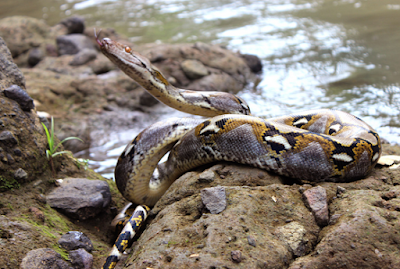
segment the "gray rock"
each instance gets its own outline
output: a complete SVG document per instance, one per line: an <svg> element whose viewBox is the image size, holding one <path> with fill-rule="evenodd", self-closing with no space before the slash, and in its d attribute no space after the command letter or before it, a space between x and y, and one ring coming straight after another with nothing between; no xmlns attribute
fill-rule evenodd
<svg viewBox="0 0 400 269"><path fill-rule="evenodd" d="M200 61L196 60L186 59L188 60L184 60L181 64L181 67L186 76L191 79L197 79L205 76L208 75L208 71L206 67Z"/></svg>
<svg viewBox="0 0 400 269"><path fill-rule="evenodd" d="M311 210L313 213L315 218L318 225L322 226L326 226L329 222L329 214L328 207L326 190L322 187L321 186L317 186L307 190L303 192L303 198L306 204Z"/></svg>
<svg viewBox="0 0 400 269"><path fill-rule="evenodd" d="M108 183L100 180L91 180L83 178L65 178L59 188L56 188L47 195L47 202L50 206L59 210L72 218L83 220L93 217L103 210L104 208L108 206L111 200L111 195Z"/></svg>
<svg viewBox="0 0 400 269"><path fill-rule="evenodd" d="M20 180L26 180L28 178L28 174L21 168L20 168L16 170L14 174L14 178L19 181Z"/></svg>
<svg viewBox="0 0 400 269"><path fill-rule="evenodd" d="M257 73L262 71L262 64L260 58L255 55L247 54L244 54L240 55L244 60L249 67L250 69L253 73Z"/></svg>
<svg viewBox="0 0 400 269"><path fill-rule="evenodd" d="M67 33L69 34L78 33L76 34L81 34L83 33L85 29L85 25L84 20L82 17L75 16L67 18L60 22L60 24L64 25L67 29Z"/></svg>
<svg viewBox="0 0 400 269"><path fill-rule="evenodd" d="M66 54L71 55L76 54L84 49L88 49L95 50L95 47L90 38L82 34L71 34L69 35L65 35L57 37L56 41L59 55L64 55Z"/></svg>
<svg viewBox="0 0 400 269"><path fill-rule="evenodd" d="M226 199L225 188L221 186L217 186L219 187L206 188L202 190L201 191L201 198L203 203L209 211L213 214L217 214L225 210L226 206Z"/></svg>
<svg viewBox="0 0 400 269"><path fill-rule="evenodd" d="M35 249L28 252L26 256L22 260L20 267L22 269L34 269L32 268L39 269L72 269L66 261L62 259L61 255L55 251L51 249L47 248L41 248L39 249Z"/></svg>
<svg viewBox="0 0 400 269"><path fill-rule="evenodd" d="M0 34L0 80L2 85L0 85L0 89L4 89L4 88L14 84L18 85L22 87L25 87L25 79L22 73L14 62L11 54L5 42L1 36L1 32Z"/></svg>
<svg viewBox="0 0 400 269"><path fill-rule="evenodd" d="M36 65L43 59L44 59L45 55L44 51L40 48L34 48L30 50L28 57L28 64L32 67Z"/></svg>
<svg viewBox="0 0 400 269"><path fill-rule="evenodd" d="M84 249L89 252L93 252L93 245L91 241L86 235L81 232L77 231L70 231L62 236L58 241L58 244L65 249L71 251L71 250Z"/></svg>
<svg viewBox="0 0 400 269"><path fill-rule="evenodd" d="M248 244L254 247L256 247L256 241L254 237L250 236L247 237Z"/></svg>
<svg viewBox="0 0 400 269"><path fill-rule="evenodd" d="M93 256L84 249L82 248L74 250L73 250L69 252L69 259L70 259L73 266L78 269L91 269L93 265Z"/></svg>
<svg viewBox="0 0 400 269"><path fill-rule="evenodd" d="M1 132L0 133L0 142L2 142L7 145L14 145L18 143L18 141L10 131L3 131Z"/></svg>
<svg viewBox="0 0 400 269"><path fill-rule="evenodd" d="M208 169L206 170L199 175L198 181L201 182L210 182L214 181L215 177L215 173L212 170Z"/></svg>
<svg viewBox="0 0 400 269"><path fill-rule="evenodd" d="M144 91L140 94L139 99L139 104L143 106L150 107L155 105L159 103L160 102L149 93L146 91Z"/></svg>
<svg viewBox="0 0 400 269"><path fill-rule="evenodd" d="M33 99L29 96L27 92L17 85L13 85L4 90L4 92L5 96L15 101L20 105L21 109L25 111L29 111L35 107L33 101Z"/></svg>
<svg viewBox="0 0 400 269"><path fill-rule="evenodd" d="M84 48L76 54L75 55L71 62L70 61L69 65L74 66L84 65L85 64L92 60L96 59L97 55L98 54L96 50L88 49L89 48Z"/></svg>

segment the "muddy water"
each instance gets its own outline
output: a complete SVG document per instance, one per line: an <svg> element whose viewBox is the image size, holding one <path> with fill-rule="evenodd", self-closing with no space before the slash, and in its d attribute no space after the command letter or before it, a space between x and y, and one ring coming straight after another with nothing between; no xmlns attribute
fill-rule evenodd
<svg viewBox="0 0 400 269"><path fill-rule="evenodd" d="M350 112L362 118L375 128L383 137L392 142L399 142L400 126L399 115L400 73L400 27L400 2L396 0L335 0L304 1L288 0L254 1L244 0L229 1L225 0L124 0L112 1L100 0L74 1L33 0L28 2L21 0L1 0L0 5L0 17L12 15L29 15L44 19L50 24L54 24L67 16L76 15L84 16L88 24L96 25L100 28L112 27L121 33L131 37L134 42L163 42L172 43L201 41L222 44L231 49L258 55L263 60L264 68L262 79L258 85L251 85L240 94L250 105L254 114L266 117L288 114L303 110L321 108L332 108ZM92 158L98 160L92 163L99 167L99 171L111 176L116 157L124 149L120 145L129 141L140 129L128 134L117 134L120 143L111 142L92 150Z"/></svg>

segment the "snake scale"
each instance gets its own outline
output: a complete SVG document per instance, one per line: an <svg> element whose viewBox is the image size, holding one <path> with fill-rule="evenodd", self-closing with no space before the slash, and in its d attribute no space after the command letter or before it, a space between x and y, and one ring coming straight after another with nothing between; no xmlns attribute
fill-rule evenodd
<svg viewBox="0 0 400 269"><path fill-rule="evenodd" d="M106 56L124 72L159 100L167 105L183 112L210 117L209 119L175 118L153 124L141 132L125 149L119 158L115 171L115 178L118 189L126 199L136 204L153 206L176 179L185 172L201 165L218 161L229 161L258 167L287 177L316 182L327 181L344 182L362 178L372 170L381 155L381 143L377 132L359 118L345 112L326 109L309 111L265 120L251 115L249 107L244 100L232 94L219 92L198 92L175 88L148 59L128 47L107 38L100 40L96 38L102 52ZM130 233L123 238L127 240L134 236L134 231L145 218L148 208L140 207L137 214L128 221ZM111 260L116 261L121 243L116 244L104 268L113 268ZM159 164L160 159L169 151L170 155L166 162Z"/></svg>

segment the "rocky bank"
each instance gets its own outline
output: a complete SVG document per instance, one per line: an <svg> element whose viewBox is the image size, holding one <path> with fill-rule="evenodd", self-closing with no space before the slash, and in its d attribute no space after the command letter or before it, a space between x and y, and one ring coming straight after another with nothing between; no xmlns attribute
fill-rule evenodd
<svg viewBox="0 0 400 269"><path fill-rule="evenodd" d="M47 142L41 122L47 123L41 110L55 117L58 137L78 136L86 142L70 141L65 147L75 152L95 145L104 138L101 134L111 129L127 129L145 122L158 105L152 97L119 71L97 50L94 40L93 28L87 29L80 18L71 18L51 27L38 20L25 17L11 17L0 20L0 211L0 268L99 268L111 247L113 235L108 226L114 215L126 202L117 191L113 182L107 181L67 154L55 157L55 177L46 156ZM310 184L279 177L259 169L228 163L219 163L184 174L171 187L152 210L146 226L139 239L133 245L125 263L127 268L400 268L400 176L398 170L379 167L367 178L349 183L330 183ZM204 44L158 45L154 44L138 47L108 29L102 31L101 36L119 40L140 51L162 70L172 84L194 90L222 90L236 92L257 80L255 73L262 69L259 60L254 56L234 53L218 46ZM68 247L71 235L86 243L76 249ZM384 154L400 154L400 147L386 144ZM84 196L94 197L88 200L95 201L96 210L84 200ZM95 190L87 196L89 188Z"/></svg>

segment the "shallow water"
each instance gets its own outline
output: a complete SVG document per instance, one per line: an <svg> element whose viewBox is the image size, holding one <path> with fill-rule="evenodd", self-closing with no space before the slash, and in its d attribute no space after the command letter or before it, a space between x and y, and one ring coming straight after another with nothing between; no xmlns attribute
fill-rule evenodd
<svg viewBox="0 0 400 269"><path fill-rule="evenodd" d="M258 55L263 61L264 67L262 79L258 85L251 85L240 94L250 105L254 114L266 117L278 116L303 110L322 108L332 108L347 111L363 119L376 129L383 138L395 143L399 141L400 128L399 115L400 105L399 101L400 43L400 3L395 0L346 0L297 1L293 0L255 1L243 0L230 1L218 0L211 1L197 0L165 0L107 1L103 0L69 1L36 0L28 2L20 0L1 0L0 5L0 17L12 15L29 15L44 19L50 24L55 24L63 18L73 15L85 16L87 24L103 28L115 28L117 32L131 37L133 42L160 42L171 43L203 41L225 45L230 49ZM119 141L112 141L91 150L92 163L99 171L110 177L117 157L124 147L120 145L127 143L143 127L138 125L138 129L128 133L117 133L110 137Z"/></svg>

